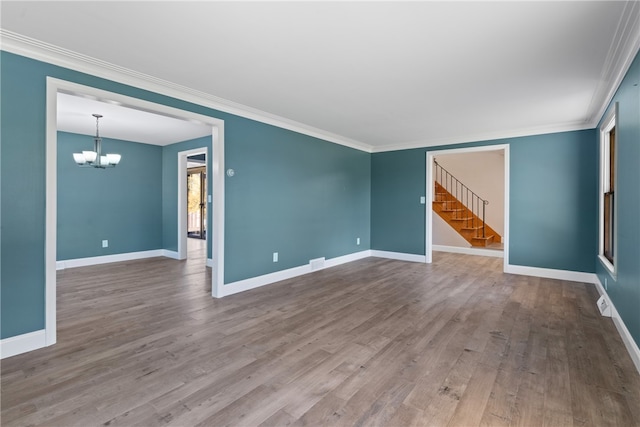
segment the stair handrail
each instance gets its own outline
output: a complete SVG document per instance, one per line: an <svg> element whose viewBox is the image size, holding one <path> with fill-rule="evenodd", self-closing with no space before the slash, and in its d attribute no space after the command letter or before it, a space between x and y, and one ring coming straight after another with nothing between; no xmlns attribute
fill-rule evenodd
<svg viewBox="0 0 640 427"><path fill-rule="evenodd" d="M467 229L470 225L475 231L476 237L478 237L478 229L475 224L475 217L480 218L480 205L482 208L482 238L486 238L485 219L486 207L489 203L489 201L479 196L447 170L439 164L434 157L435 171L435 182L441 185L450 195L449 200L437 200L445 203L448 210L453 202L451 198L455 197L456 201L472 213L472 218L466 218L466 223ZM454 210L453 215L457 219L459 210ZM469 196L471 196L471 208L469 208ZM461 199L458 198L458 188L460 188L460 193ZM442 177L444 171L444 182ZM464 201L466 195L466 205ZM440 175L440 180L437 179ZM447 182L450 185L447 187Z"/></svg>

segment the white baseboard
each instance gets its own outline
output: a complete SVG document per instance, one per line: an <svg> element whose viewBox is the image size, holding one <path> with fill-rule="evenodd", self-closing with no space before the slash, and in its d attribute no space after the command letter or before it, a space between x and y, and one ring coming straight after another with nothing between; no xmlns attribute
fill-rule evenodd
<svg viewBox="0 0 640 427"><path fill-rule="evenodd" d="M159 250L153 250L109 255L74 259L58 261L56 263L56 269L61 270L69 268L74 268L102 264L134 260L155 257L167 256L165 250L157 249Z"/></svg>
<svg viewBox="0 0 640 427"><path fill-rule="evenodd" d="M6 358L41 348L47 346L46 341L46 333L44 329L8 338L2 339L0 342L0 359Z"/></svg>
<svg viewBox="0 0 640 427"><path fill-rule="evenodd" d="M504 271L505 273L555 279L587 283L595 283L598 277L593 273L578 272L574 271L550 269L544 268L524 266L505 264Z"/></svg>
<svg viewBox="0 0 640 427"><path fill-rule="evenodd" d="M580 282L585 283L594 283L600 295L604 297L612 310L612 319L638 372L640 373L640 349L627 328L605 290L599 280L596 274L561 270L548 269L532 267L505 265L505 273L518 274L539 277Z"/></svg>
<svg viewBox="0 0 640 427"><path fill-rule="evenodd" d="M475 247L463 247L440 245L432 245L432 250L434 251L456 253L471 255L484 256L503 258L505 253L501 250L484 249Z"/></svg>
<svg viewBox="0 0 640 427"><path fill-rule="evenodd" d="M612 310L612 319L631 358L638 372L640 373L640 349L627 328L609 297L606 291L597 277L594 283L600 295L604 297Z"/></svg>
<svg viewBox="0 0 640 427"><path fill-rule="evenodd" d="M411 254L394 252L375 250L371 250L370 256L375 257L391 259L404 261L424 263L426 262L426 256L422 255Z"/></svg>
<svg viewBox="0 0 640 427"><path fill-rule="evenodd" d="M325 259L324 268L328 268L333 267L350 262L366 258L371 256L371 250L366 250L358 252L326 260Z"/></svg>
<svg viewBox="0 0 640 427"><path fill-rule="evenodd" d="M226 284L222 286L222 294L217 297L222 297L245 291L263 286L280 281L285 280L310 273L319 269L312 270L311 263L304 265L238 281ZM343 264L371 256L370 250L363 251L347 255L326 260L323 268L328 268Z"/></svg>
<svg viewBox="0 0 640 427"><path fill-rule="evenodd" d="M178 260L180 260L179 255L177 251L172 251L164 249L162 251L162 256L173 259Z"/></svg>

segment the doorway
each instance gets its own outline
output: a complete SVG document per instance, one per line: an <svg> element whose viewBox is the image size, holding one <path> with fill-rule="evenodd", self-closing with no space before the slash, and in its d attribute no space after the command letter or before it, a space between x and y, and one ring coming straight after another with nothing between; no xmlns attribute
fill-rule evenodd
<svg viewBox="0 0 640 427"><path fill-rule="evenodd" d="M195 239L206 240L207 216L207 184L206 161L205 153L187 157L187 237Z"/></svg>
<svg viewBox="0 0 640 427"><path fill-rule="evenodd" d="M57 202L57 103L58 93L68 93L108 100L113 103L184 120L193 120L211 127L211 158L213 174L210 188L215 202L210 212L211 222L209 233L212 243L213 270L211 276L212 285L211 292L213 297L221 297L224 280L224 149L224 121L219 119L103 90L47 76L46 87L47 91L46 102L46 167L45 226L45 334L43 343L34 344L34 349L55 344L57 339L56 320L57 308L56 299L57 293L56 286ZM175 258L175 252L163 248L159 252L164 256ZM186 180L186 172L178 177L179 182ZM184 157L184 169L178 170L186 170L186 157ZM178 155L179 166L183 159ZM178 194L183 191L178 186ZM178 223L182 220L178 214Z"/></svg>
<svg viewBox="0 0 640 427"><path fill-rule="evenodd" d="M501 151L504 155L504 211L503 220L504 234L502 237L504 266L505 272L509 262L509 174L509 144L494 145L433 151L426 152L426 200L425 209L426 227L425 246L426 263L432 263L433 239L433 214L432 201L435 201L434 194L435 181L434 178L434 159L436 156L489 151Z"/></svg>

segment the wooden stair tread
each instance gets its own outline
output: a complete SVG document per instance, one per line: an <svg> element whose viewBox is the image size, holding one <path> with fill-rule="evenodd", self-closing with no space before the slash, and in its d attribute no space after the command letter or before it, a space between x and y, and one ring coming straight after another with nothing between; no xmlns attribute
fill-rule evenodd
<svg viewBox="0 0 640 427"><path fill-rule="evenodd" d="M485 237L471 237L472 239L479 240L488 240L493 238L495 236L493 235L488 235Z"/></svg>
<svg viewBox="0 0 640 427"><path fill-rule="evenodd" d="M483 229L482 220L459 200L438 183L436 181L435 197L432 203L432 210L436 213L474 247L485 247L496 242L500 243L501 237L488 224L484 223L486 237L474 237L480 234L479 230ZM469 225L471 224L481 224L479 225Z"/></svg>

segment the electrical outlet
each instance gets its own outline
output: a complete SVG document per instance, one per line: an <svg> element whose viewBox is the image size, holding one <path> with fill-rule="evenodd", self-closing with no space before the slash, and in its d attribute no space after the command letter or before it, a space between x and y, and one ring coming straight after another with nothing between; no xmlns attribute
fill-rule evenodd
<svg viewBox="0 0 640 427"><path fill-rule="evenodd" d="M359 245L360 245L360 240L359 236L356 240L356 244Z"/></svg>
<svg viewBox="0 0 640 427"><path fill-rule="evenodd" d="M605 290L608 290L608 281L606 277L605 276L604 284Z"/></svg>
<svg viewBox="0 0 640 427"><path fill-rule="evenodd" d="M108 246L108 240L102 240L102 248L107 248Z"/></svg>
<svg viewBox="0 0 640 427"><path fill-rule="evenodd" d="M426 204L426 198L425 196L421 196L420 199L420 204Z"/></svg>
<svg viewBox="0 0 640 427"><path fill-rule="evenodd" d="M273 261L274 263L278 262L278 252L274 252L273 255Z"/></svg>

